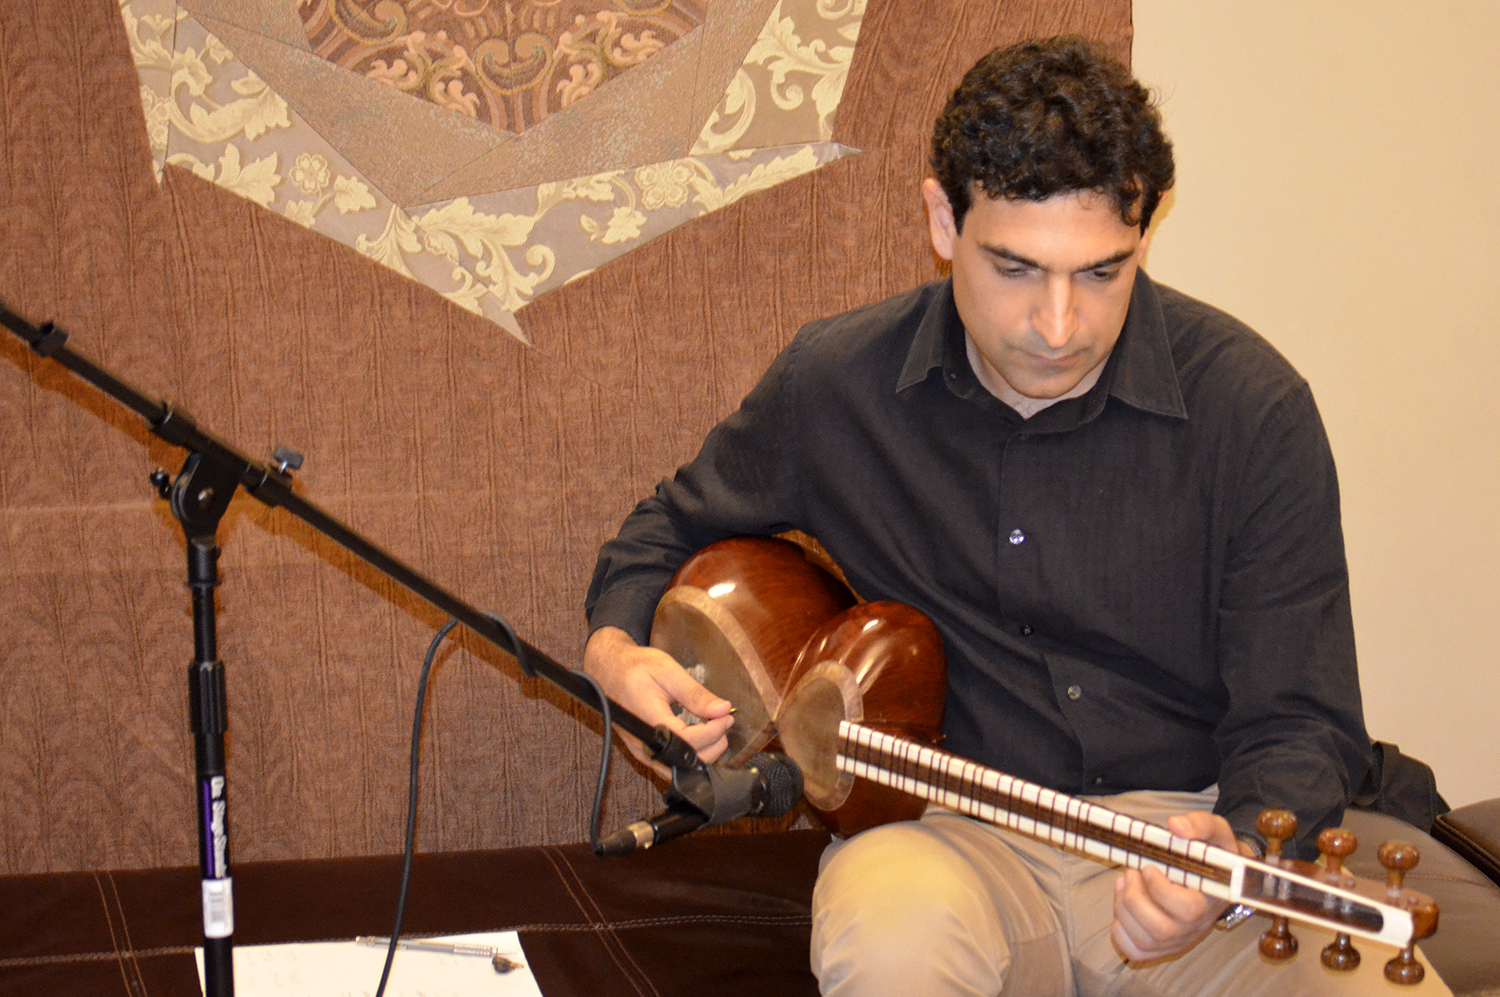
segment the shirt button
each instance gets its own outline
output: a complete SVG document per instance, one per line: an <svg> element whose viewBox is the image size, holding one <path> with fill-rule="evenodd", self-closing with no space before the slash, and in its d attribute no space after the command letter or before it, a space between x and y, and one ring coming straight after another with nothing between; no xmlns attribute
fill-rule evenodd
<svg viewBox="0 0 1500 997"><path fill-rule="evenodd" d="M1102 786L1105 782L1105 777L1101 775L1096 777L1092 780L1092 784L1096 786Z"/></svg>
<svg viewBox="0 0 1500 997"><path fill-rule="evenodd" d="M1022 624L1020 628L1020 634L1023 636L1031 636L1034 632L1034 627L1029 624Z"/></svg>
<svg viewBox="0 0 1500 997"><path fill-rule="evenodd" d="M1082 688L1078 685L1070 685L1067 690L1067 695L1070 700L1077 700L1081 698L1082 694Z"/></svg>
<svg viewBox="0 0 1500 997"><path fill-rule="evenodd" d="M1019 529L1013 529L1008 536L1009 542L1013 545L1018 545L1024 542L1026 537L1023 531Z"/></svg>

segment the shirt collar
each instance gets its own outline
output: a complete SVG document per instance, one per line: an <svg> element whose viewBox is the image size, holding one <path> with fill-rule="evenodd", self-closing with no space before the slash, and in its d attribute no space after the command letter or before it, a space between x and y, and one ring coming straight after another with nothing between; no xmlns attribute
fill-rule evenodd
<svg viewBox="0 0 1500 997"><path fill-rule="evenodd" d="M1138 269L1124 328L1111 354L1099 384L1090 396L1102 390L1128 405L1144 411L1175 418L1187 417L1156 285L1143 271ZM963 345L962 326L955 307L950 277L939 286L937 297L919 323L895 389L899 394L926 380L935 368L947 371L950 389L966 394L960 385L974 379ZM1089 406L1091 418L1103 405Z"/></svg>
<svg viewBox="0 0 1500 997"><path fill-rule="evenodd" d="M1189 416L1182 395L1157 285L1143 271L1138 269L1124 328L1108 362L1113 369L1106 369L1110 394L1137 409L1165 416L1185 419Z"/></svg>
<svg viewBox="0 0 1500 997"><path fill-rule="evenodd" d="M943 368L949 352L947 345L952 328L962 328L954 302L951 277L935 285L936 295L919 323L896 387L897 394L903 393L926 379L933 370Z"/></svg>

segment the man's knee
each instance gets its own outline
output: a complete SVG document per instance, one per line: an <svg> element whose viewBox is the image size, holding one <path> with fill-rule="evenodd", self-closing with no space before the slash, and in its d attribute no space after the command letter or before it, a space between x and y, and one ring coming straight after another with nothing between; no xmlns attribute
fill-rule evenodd
<svg viewBox="0 0 1500 997"><path fill-rule="evenodd" d="M1029 879L1015 857L975 855L974 841L956 841L926 821L889 825L869 831L831 849L817 882L813 907L812 963L825 994L910 992L996 995L1017 955L1033 962L1037 948L1055 950L1055 920L1039 890L1027 883L1036 896L1016 910L1017 877Z"/></svg>

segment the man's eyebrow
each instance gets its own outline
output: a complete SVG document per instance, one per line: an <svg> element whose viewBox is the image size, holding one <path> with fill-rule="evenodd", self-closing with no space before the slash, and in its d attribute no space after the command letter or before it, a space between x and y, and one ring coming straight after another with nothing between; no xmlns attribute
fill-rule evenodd
<svg viewBox="0 0 1500 997"><path fill-rule="evenodd" d="M981 244L981 250L992 256L1038 270L1046 269L1038 262L1024 255L1002 246L986 244ZM1118 251L1110 256L1078 267L1074 272L1080 273L1112 266L1127 260L1137 251L1133 247Z"/></svg>

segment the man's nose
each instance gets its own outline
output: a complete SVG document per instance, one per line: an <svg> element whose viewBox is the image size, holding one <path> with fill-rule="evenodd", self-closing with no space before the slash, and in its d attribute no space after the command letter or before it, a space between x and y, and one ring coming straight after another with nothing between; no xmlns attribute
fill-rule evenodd
<svg viewBox="0 0 1500 997"><path fill-rule="evenodd" d="M1050 350L1060 350L1070 342L1078 328L1078 321L1073 284L1070 275L1054 275L1048 279L1044 292L1044 297L1033 313L1033 322L1035 330Z"/></svg>

